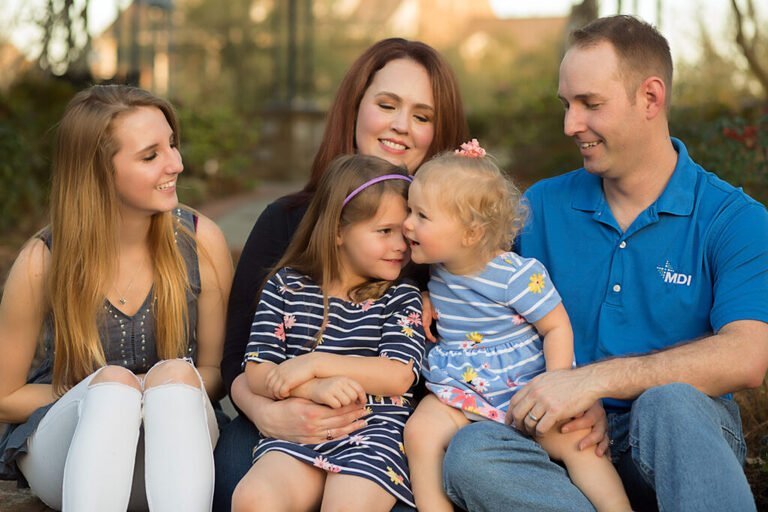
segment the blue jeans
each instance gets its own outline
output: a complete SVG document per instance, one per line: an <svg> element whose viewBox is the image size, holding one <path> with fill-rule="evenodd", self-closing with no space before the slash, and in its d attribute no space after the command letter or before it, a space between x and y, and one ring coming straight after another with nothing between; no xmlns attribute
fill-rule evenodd
<svg viewBox="0 0 768 512"><path fill-rule="evenodd" d="M718 510L755 511L755 503L742 468L746 451L737 404L729 400L708 397L687 384L672 384L648 390L635 400L629 413L608 414L613 460L635 510L684 511ZM449 445L444 464L444 478L447 494L456 504L470 511L595 511L590 502L572 483L561 466L551 461L544 450L531 439L504 425L489 421L480 421L461 429Z"/></svg>
<svg viewBox="0 0 768 512"><path fill-rule="evenodd" d="M213 512L231 512L231 498L236 486L252 465L252 450L259 441L259 433L255 426L245 416L239 415L222 429L214 452L215 468L215 485L213 505ZM391 512L416 512L410 507L398 502Z"/></svg>

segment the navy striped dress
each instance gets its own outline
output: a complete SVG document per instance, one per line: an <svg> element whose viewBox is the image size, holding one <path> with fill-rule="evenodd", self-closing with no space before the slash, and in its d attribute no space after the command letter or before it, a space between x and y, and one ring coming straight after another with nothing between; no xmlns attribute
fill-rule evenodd
<svg viewBox="0 0 768 512"><path fill-rule="evenodd" d="M387 357L407 364L413 361L414 383L406 395L389 397L368 395L368 413L365 417L368 424L348 437L315 444L301 444L270 438L262 438L254 450L254 462L269 451L280 451L326 471L363 477L373 481L401 501L414 506L403 442L403 428L412 410L412 392L418 380L425 349L421 313L421 296L418 288L406 283L393 284L379 299L356 303L329 297L329 321L321 340L314 350L353 357ZM280 363L287 359L311 352L323 318L322 291L310 278L290 268L283 268L267 282L256 310L244 361Z"/></svg>

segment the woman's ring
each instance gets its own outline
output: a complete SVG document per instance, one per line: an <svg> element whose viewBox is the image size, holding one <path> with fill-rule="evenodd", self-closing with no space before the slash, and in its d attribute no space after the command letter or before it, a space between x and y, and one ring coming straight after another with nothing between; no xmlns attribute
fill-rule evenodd
<svg viewBox="0 0 768 512"><path fill-rule="evenodd" d="M539 420L533 413L529 412L527 416L528 416L528 418L535 422L538 422Z"/></svg>
<svg viewBox="0 0 768 512"><path fill-rule="evenodd" d="M327 440L329 441L333 439L333 437L330 430L327 430L326 439Z"/></svg>

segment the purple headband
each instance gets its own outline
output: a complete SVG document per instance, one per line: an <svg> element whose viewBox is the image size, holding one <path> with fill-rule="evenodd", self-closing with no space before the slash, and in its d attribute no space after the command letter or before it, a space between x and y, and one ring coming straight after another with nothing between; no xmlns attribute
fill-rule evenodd
<svg viewBox="0 0 768 512"><path fill-rule="evenodd" d="M373 185L382 181L397 179L408 181L410 183L414 179L410 176L407 176L399 174L389 174L376 177L364 183L351 192L345 199L342 204L342 208L346 206L354 197L367 188Z"/></svg>

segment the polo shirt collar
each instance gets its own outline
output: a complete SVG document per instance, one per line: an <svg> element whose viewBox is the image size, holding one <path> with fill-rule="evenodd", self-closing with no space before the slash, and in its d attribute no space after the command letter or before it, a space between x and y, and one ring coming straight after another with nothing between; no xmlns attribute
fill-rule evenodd
<svg viewBox="0 0 768 512"><path fill-rule="evenodd" d="M675 215L689 215L693 211L696 177L696 165L690 157L684 144L678 139L671 136L671 141L678 154L677 162L673 173L667 185L661 195L651 207L659 213L667 213ZM597 212L602 210L606 202L602 188L602 179L583 170L575 181L572 192L572 208L583 211L592 212Z"/></svg>

